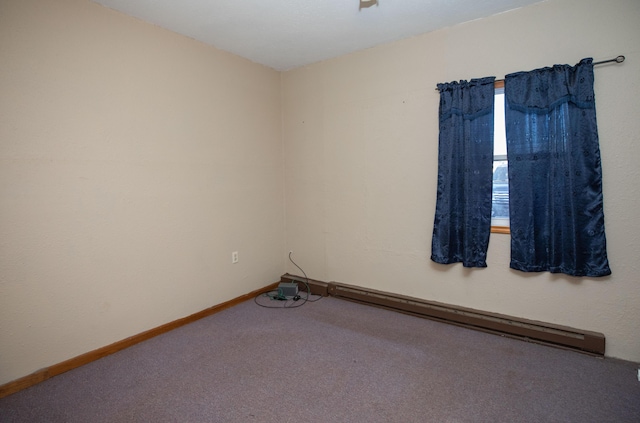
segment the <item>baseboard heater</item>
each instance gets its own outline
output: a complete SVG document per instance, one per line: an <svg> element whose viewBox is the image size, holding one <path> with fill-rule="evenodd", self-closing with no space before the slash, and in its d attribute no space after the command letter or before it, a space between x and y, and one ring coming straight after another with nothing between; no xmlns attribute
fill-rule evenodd
<svg viewBox="0 0 640 423"><path fill-rule="evenodd" d="M328 294L335 297L384 308L422 317L507 336L579 351L590 354L603 356L605 352L605 339L604 334L547 323L487 312L378 291L334 282L329 282L328 287Z"/></svg>

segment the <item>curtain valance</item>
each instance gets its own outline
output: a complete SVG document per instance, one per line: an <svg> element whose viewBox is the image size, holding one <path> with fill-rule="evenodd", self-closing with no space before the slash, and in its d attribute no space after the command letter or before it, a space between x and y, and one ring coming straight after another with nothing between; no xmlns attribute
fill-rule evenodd
<svg viewBox="0 0 640 423"><path fill-rule="evenodd" d="M582 109L595 109L595 99L593 93L594 76L592 63L593 59L587 58L580 61L577 66L563 65L556 65L527 72L518 72L507 75L504 79L509 81L509 89L505 91L506 99L512 109L528 113L545 114L565 102L569 102Z"/></svg>
<svg viewBox="0 0 640 423"><path fill-rule="evenodd" d="M493 88L495 77L487 77L466 81L462 81L436 84L440 93L440 122L445 121L453 115L457 115L461 116L465 119L473 119L493 112L494 101ZM480 95L470 95L469 93L476 89L480 89Z"/></svg>

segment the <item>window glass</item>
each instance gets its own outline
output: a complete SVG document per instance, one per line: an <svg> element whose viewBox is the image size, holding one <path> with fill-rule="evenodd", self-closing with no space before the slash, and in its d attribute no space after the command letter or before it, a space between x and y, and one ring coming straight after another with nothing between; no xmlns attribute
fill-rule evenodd
<svg viewBox="0 0 640 423"><path fill-rule="evenodd" d="M493 173L492 206L492 227L498 226L505 227L509 227L509 197L508 174L505 123L504 100L504 88L497 88L495 92L494 121L494 150Z"/></svg>

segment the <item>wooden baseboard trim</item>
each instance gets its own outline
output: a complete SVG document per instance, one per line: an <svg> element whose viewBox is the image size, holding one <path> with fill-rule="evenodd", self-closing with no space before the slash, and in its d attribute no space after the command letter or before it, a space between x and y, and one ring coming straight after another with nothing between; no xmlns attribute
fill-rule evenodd
<svg viewBox="0 0 640 423"><path fill-rule="evenodd" d="M277 287L278 281L265 287L220 304L206 309L186 317L179 319L111 344L37 371L31 374L7 383L0 386L0 398L2 398L37 384L55 376L102 358L154 337L232 307L253 298L257 295L273 290Z"/></svg>

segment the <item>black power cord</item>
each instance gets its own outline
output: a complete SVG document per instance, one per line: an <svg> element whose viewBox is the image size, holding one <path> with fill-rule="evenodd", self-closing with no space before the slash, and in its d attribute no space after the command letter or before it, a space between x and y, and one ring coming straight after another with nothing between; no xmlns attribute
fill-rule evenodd
<svg viewBox="0 0 640 423"><path fill-rule="evenodd" d="M297 295L291 298L288 298L282 294L279 290L274 290L258 295L254 298L254 302L261 307L270 308L295 308L300 307L309 302L314 302L319 301L322 297L321 295L314 299L310 299L311 291L308 278L304 270L293 261L291 250L289 253L289 260L304 274L305 278L303 282L306 287L306 295L303 297ZM268 305L259 302L258 298L270 298L270 303L273 301L277 301L282 305Z"/></svg>

